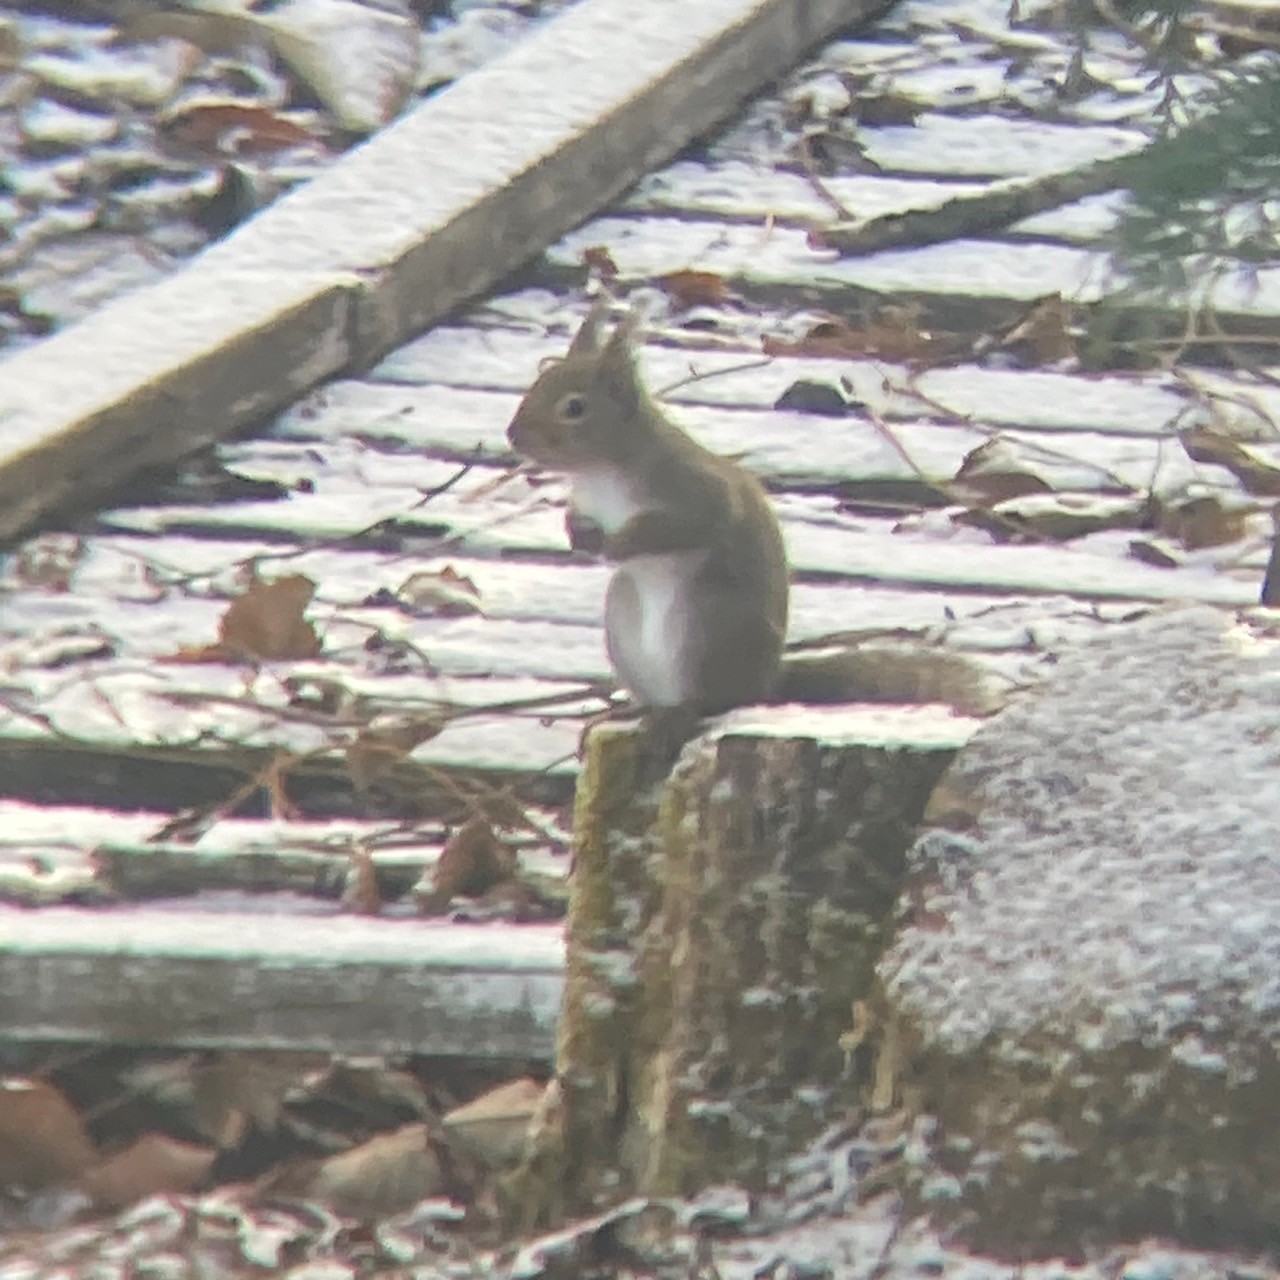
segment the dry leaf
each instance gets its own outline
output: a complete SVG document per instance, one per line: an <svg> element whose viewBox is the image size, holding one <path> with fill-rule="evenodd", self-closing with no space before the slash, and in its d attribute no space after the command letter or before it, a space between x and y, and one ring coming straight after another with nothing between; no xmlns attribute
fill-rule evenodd
<svg viewBox="0 0 1280 1280"><path fill-rule="evenodd" d="M254 580L243 595L231 602L220 621L218 641L212 645L181 651L165 660L173 662L234 662L249 659L274 660L304 659L318 656L321 646L313 625L305 619L304 613L314 594L315 582L302 575L288 575L276 580Z"/></svg>
<svg viewBox="0 0 1280 1280"><path fill-rule="evenodd" d="M445 910L456 895L480 896L495 886L512 878L516 862L514 853L498 839L489 823L483 818L473 817L455 832L447 842L434 867L410 892L423 914L434 914Z"/></svg>
<svg viewBox="0 0 1280 1280"><path fill-rule="evenodd" d="M1172 497L1159 500L1157 527L1160 533L1178 541L1189 551L1240 541L1248 533L1248 517L1256 508L1256 504L1240 494L1219 490L1194 490Z"/></svg>
<svg viewBox="0 0 1280 1280"><path fill-rule="evenodd" d="M545 1087L528 1076L497 1087L447 1113L443 1118L444 1127L492 1168L513 1164L524 1152L531 1124L542 1105Z"/></svg>
<svg viewBox="0 0 1280 1280"><path fill-rule="evenodd" d="M731 296L723 278L712 272L684 269L656 277L654 284L669 296L679 309L688 309L698 306L716 306L724 304Z"/></svg>
<svg viewBox="0 0 1280 1280"><path fill-rule="evenodd" d="M358 914L373 916L381 912L382 902L375 866L369 850L362 843L356 843L350 851L350 865L341 899L342 905Z"/></svg>
<svg viewBox="0 0 1280 1280"><path fill-rule="evenodd" d="M89 1170L80 1180L80 1184L99 1209L113 1210L122 1208L152 1194L189 1192L199 1186L210 1170L218 1154L216 1148L186 1143L158 1133L151 1133L140 1138L125 1149Z"/></svg>
<svg viewBox="0 0 1280 1280"><path fill-rule="evenodd" d="M315 135L300 123L283 114L263 105L235 100L215 101L187 102L159 121L165 137L172 143L213 156L251 155L268 153L317 141Z"/></svg>
<svg viewBox="0 0 1280 1280"><path fill-rule="evenodd" d="M1078 353L1070 330L1075 317L1074 307L1063 299L1059 292L1038 300L1027 315L1004 336L1000 343L1003 348L1018 347L1024 349L1036 365L1052 364L1075 359Z"/></svg>
<svg viewBox="0 0 1280 1280"><path fill-rule="evenodd" d="M404 607L418 614L443 617L464 616L481 612L480 592L472 580L447 565L438 572L421 572L413 574L401 584L396 593L397 598Z"/></svg>
<svg viewBox="0 0 1280 1280"><path fill-rule="evenodd" d="M446 1183L442 1162L437 1155L427 1125L416 1122L389 1133L379 1135L358 1146L317 1163L288 1171L279 1180L271 1179L270 1191L288 1191L324 1202L338 1212L367 1220L403 1211L422 1200L443 1193Z"/></svg>
<svg viewBox="0 0 1280 1280"><path fill-rule="evenodd" d="M379 717L359 731L345 751L345 759L353 781L358 789L365 790L394 773L398 767L409 763L412 752L419 745L437 736L445 726L444 720L428 717L402 719Z"/></svg>
<svg viewBox="0 0 1280 1280"><path fill-rule="evenodd" d="M23 587L43 589L63 594L71 589L73 577L84 557L86 547L83 539L75 535L51 533L29 539L18 549L13 561L13 570L18 583Z"/></svg>
<svg viewBox="0 0 1280 1280"><path fill-rule="evenodd" d="M1181 434L1180 440L1188 456L1194 461L1222 466L1233 473L1248 492L1258 495L1272 497L1280 496L1280 467L1260 448L1242 443L1216 432L1200 429Z"/></svg>
<svg viewBox="0 0 1280 1280"><path fill-rule="evenodd" d="M98 1158L98 1154L80 1118L60 1091L44 1081L19 1077L2 1077L0 1081L0 1185L30 1191L65 1184L81 1176Z"/></svg>
<svg viewBox="0 0 1280 1280"><path fill-rule="evenodd" d="M1131 493L1130 489L1110 472L1067 454L1006 434L996 434L966 455L951 485L953 492L975 501L996 503L1033 494L1069 491L1079 493Z"/></svg>
<svg viewBox="0 0 1280 1280"><path fill-rule="evenodd" d="M189 1121L196 1132L224 1151L238 1145L251 1122L262 1132L271 1132L277 1127L286 1093L297 1083L305 1068L294 1055L283 1054L225 1052L197 1062L189 1071L192 1094Z"/></svg>
<svg viewBox="0 0 1280 1280"><path fill-rule="evenodd" d="M588 247L582 251L582 259L589 272L606 285L615 282L619 275L619 270L608 248L602 245Z"/></svg>
<svg viewBox="0 0 1280 1280"><path fill-rule="evenodd" d="M984 529L1002 542L1023 531L1037 539L1066 541L1103 530L1143 528L1147 518L1148 504L1145 498L1137 495L1105 495L1088 493L1044 494L1037 493L957 513L952 517L955 523Z"/></svg>
<svg viewBox="0 0 1280 1280"><path fill-rule="evenodd" d="M343 128L359 133L369 133L392 120L406 103L417 80L421 37L416 23L392 10L347 0L283 0L259 19L269 33L278 54L320 99Z"/></svg>
<svg viewBox="0 0 1280 1280"><path fill-rule="evenodd" d="M840 359L873 356L899 363L910 363L944 358L956 349L956 341L949 335L938 335L921 327L918 308L886 306L877 318L864 326L855 328L842 318L831 316L815 324L803 338L796 340L765 338L761 346L765 354L773 356L797 356Z"/></svg>

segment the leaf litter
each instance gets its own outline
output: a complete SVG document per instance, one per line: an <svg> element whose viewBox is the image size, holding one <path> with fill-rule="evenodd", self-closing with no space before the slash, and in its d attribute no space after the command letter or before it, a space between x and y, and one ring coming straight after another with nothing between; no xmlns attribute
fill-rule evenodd
<svg viewBox="0 0 1280 1280"><path fill-rule="evenodd" d="M14 11L0 19L1 51L13 89L0 106L0 125L15 142L0 196L0 346L23 344L84 316L124 290L158 278L419 100L521 39L534 25L563 6L563 0L478 6L459 0L425 8L347 0L197 0L175 9L141 7L128 0L105 0L100 4L60 14Z"/></svg>

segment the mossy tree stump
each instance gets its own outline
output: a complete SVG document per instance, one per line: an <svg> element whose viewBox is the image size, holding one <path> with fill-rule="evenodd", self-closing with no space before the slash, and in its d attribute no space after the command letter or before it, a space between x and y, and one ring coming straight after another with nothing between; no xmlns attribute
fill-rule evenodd
<svg viewBox="0 0 1280 1280"><path fill-rule="evenodd" d="M640 725L605 725L590 734L576 801L574 878L568 930L567 981L557 1041L557 1104L514 1188L525 1223L552 1221L631 1193L678 1194L724 1178L759 1185L769 1160L813 1134L846 1070L839 1037L850 1025L852 1005L868 993L885 923L900 887L904 853L935 782L976 724L943 708L780 708L734 712L685 744L678 755Z"/></svg>

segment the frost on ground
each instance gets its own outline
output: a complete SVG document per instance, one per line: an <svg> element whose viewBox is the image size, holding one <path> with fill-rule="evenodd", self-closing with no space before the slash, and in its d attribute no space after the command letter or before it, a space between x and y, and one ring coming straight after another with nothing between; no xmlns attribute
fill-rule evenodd
<svg viewBox="0 0 1280 1280"><path fill-rule="evenodd" d="M890 1004L907 1029L914 1081L923 1087L923 1108L940 1116L936 1152L955 1178L920 1183L931 1196L982 1206L980 1239L1053 1241L1091 1230L1164 1230L1201 1242L1231 1239L1273 1243L1280 1200L1280 1148L1261 1136L1271 1131L1280 1072L1280 863L1275 852L1280 670L1274 615L1243 620L1203 608L1162 611L1074 650L1040 691L983 728L946 775L930 807L938 826L914 850L903 929L882 967Z"/></svg>

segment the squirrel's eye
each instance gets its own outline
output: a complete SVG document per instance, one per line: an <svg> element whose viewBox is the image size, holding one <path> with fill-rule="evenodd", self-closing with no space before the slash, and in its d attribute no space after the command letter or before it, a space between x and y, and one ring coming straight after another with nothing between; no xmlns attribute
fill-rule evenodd
<svg viewBox="0 0 1280 1280"><path fill-rule="evenodd" d="M583 395L575 393L565 396L556 407L556 416L564 422L572 422L580 420L586 414L587 402Z"/></svg>

